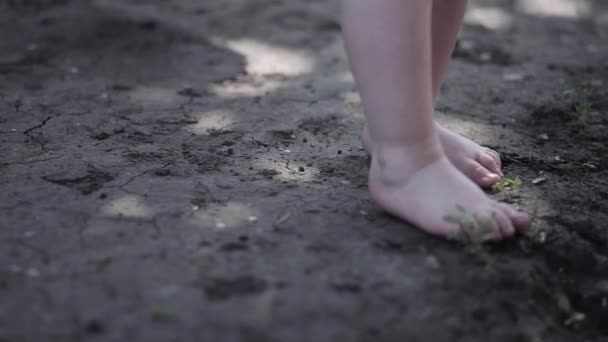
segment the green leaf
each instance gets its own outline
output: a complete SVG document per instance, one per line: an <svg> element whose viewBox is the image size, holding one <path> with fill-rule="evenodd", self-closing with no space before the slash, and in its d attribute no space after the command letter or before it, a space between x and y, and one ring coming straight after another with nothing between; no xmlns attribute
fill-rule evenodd
<svg viewBox="0 0 608 342"><path fill-rule="evenodd" d="M556 294L557 304L559 309L564 313L568 315L571 315L574 311L571 304L569 297L563 292L559 292Z"/></svg>
<svg viewBox="0 0 608 342"><path fill-rule="evenodd" d="M165 308L159 307L153 307L150 311L150 316L153 320L167 322L172 322L177 320L177 316L175 312L172 311Z"/></svg>

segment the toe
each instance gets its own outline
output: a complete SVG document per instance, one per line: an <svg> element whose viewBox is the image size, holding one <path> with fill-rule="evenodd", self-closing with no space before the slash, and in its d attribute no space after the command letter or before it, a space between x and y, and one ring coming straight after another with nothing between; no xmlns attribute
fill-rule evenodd
<svg viewBox="0 0 608 342"><path fill-rule="evenodd" d="M501 177L497 174L492 172L486 167L479 163L471 159L468 166L468 174L470 178L478 184L483 187L488 187L493 185L499 182Z"/></svg>
<svg viewBox="0 0 608 342"><path fill-rule="evenodd" d="M517 210L510 205L501 202L501 207L503 211L509 218L513 224L515 228L520 230L525 229L529 227L531 223L531 217L527 213Z"/></svg>
<svg viewBox="0 0 608 342"><path fill-rule="evenodd" d="M477 157L477 161L483 166L493 173L497 175L502 175L501 166L499 162L491 154L484 151L484 152L479 153Z"/></svg>
<svg viewBox="0 0 608 342"><path fill-rule="evenodd" d="M512 221L508 214L501 210L498 210L495 214L495 219L499 226L501 234L503 238L508 238L512 237L515 233L516 231Z"/></svg>
<svg viewBox="0 0 608 342"><path fill-rule="evenodd" d="M495 241L500 241L506 238L502 230L500 223L495 218L493 219L492 230L493 234L491 236L491 240L497 242Z"/></svg>

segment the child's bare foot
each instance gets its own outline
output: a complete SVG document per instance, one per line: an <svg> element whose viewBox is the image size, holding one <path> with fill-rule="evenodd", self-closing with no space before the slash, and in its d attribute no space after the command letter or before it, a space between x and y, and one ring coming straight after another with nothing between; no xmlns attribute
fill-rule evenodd
<svg viewBox="0 0 608 342"><path fill-rule="evenodd" d="M509 205L492 200L477 186L453 165L443 153L440 146L436 147L417 144L403 146L374 146L369 177L369 187L372 198L386 211L419 227L424 231L436 235L451 238L463 233L461 224L455 223L454 218L462 217L464 221L475 221L481 226L487 228L492 240L499 240L513 236L517 230L527 228L531 222L529 216L516 210Z"/></svg>
<svg viewBox="0 0 608 342"><path fill-rule="evenodd" d="M496 151L482 146L463 136L437 125L440 140L446 155L449 160L455 167L480 186L484 187L488 187L498 183L503 175L501 168L501 160L499 155ZM363 147L370 156L372 151L371 144L371 138L366 124L363 129L361 140Z"/></svg>

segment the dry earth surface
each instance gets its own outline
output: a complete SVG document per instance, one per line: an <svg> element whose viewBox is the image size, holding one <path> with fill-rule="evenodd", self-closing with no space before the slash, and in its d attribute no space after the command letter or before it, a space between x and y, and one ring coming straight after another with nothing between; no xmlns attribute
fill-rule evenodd
<svg viewBox="0 0 608 342"><path fill-rule="evenodd" d="M521 177L522 184L492 195L536 212L533 232L510 242L482 249L429 237L383 213L370 202L366 190L367 159L357 140L364 117L343 52L335 4L327 1L269 0L99 0L95 1L5 0L0 6L0 341L396 341L590 341L608 341L608 3L600 0L472 0L447 81L438 102L437 118L447 126L501 152L508 178Z"/></svg>

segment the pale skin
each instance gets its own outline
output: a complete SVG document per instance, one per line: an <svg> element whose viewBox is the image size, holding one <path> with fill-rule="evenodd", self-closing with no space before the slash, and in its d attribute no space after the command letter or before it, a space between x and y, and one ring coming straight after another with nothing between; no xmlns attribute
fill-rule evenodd
<svg viewBox="0 0 608 342"><path fill-rule="evenodd" d="M445 217L466 214L484 224L494 240L509 238L530 224L530 217L508 205L489 198L479 187L495 184L502 175L500 160L498 154L440 126L433 120L434 101L446 72L466 4L466 0L343 0L343 29L348 55L361 96L368 124L364 129L362 140L371 158L369 177L369 188L372 198L385 210L431 234L447 237L457 236L462 227Z"/></svg>

